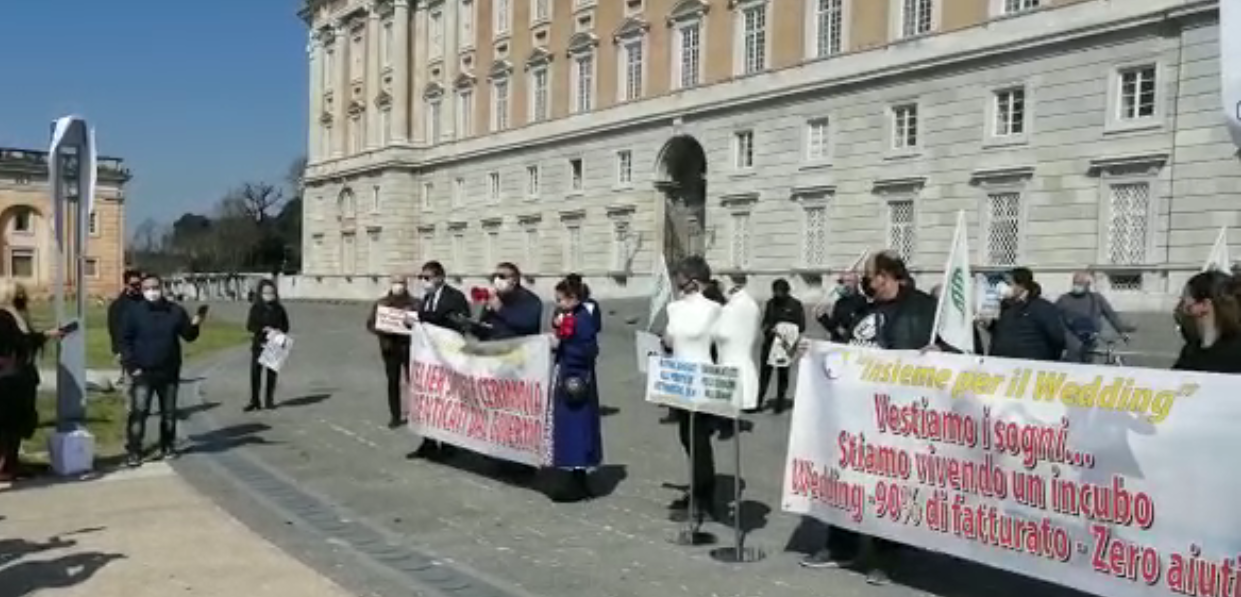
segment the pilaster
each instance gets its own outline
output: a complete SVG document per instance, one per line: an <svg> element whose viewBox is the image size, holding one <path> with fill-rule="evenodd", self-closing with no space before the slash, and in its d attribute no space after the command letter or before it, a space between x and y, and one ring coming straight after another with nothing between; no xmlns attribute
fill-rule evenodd
<svg viewBox="0 0 1241 597"><path fill-rule="evenodd" d="M395 143L407 143L409 139L410 107L411 109L410 95L411 49L409 32L410 20L408 0L394 0L394 34L393 81L393 125L395 129L393 136Z"/></svg>
<svg viewBox="0 0 1241 597"><path fill-rule="evenodd" d="M444 73L443 81L446 91L443 101L442 113L444 121L441 125L445 140L451 140L456 138L456 116L457 106L453 83L456 79L459 71L460 55L458 47L460 0L447 0L445 4L443 53Z"/></svg>
<svg viewBox="0 0 1241 597"><path fill-rule="evenodd" d="M327 156L321 156L321 139L323 126L320 122L324 92L322 77L322 45L318 38L318 32L312 28L309 32L308 41L306 48L309 71L308 81L309 105L307 148L307 162L315 162Z"/></svg>
<svg viewBox="0 0 1241 597"><path fill-rule="evenodd" d="M422 96L427 84L428 57L429 53L427 45L428 14L425 2L419 2L414 12L413 26L415 43L412 69L414 97L411 103L412 123L412 139L415 144L424 144L426 140L426 129L425 103Z"/></svg>
<svg viewBox="0 0 1241 597"><path fill-rule="evenodd" d="M344 157L347 153L349 134L349 120L348 113L351 87L349 77L349 33L342 22L333 22L332 27L334 32L336 81L333 93L333 125L332 148L334 157Z"/></svg>
<svg viewBox="0 0 1241 597"><path fill-rule="evenodd" d="M369 149L375 149L381 146L383 137L380 127L381 121L380 110L374 108L374 103L380 92L380 57L382 50L382 41L380 17L378 6L372 6L369 10L367 23L366 40L366 73L364 102L368 108L365 113L366 123L365 127L366 141L365 146Z"/></svg>

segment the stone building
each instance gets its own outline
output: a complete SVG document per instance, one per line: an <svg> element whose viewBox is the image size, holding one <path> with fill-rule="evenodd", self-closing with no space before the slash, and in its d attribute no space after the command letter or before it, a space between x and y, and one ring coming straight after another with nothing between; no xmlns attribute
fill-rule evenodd
<svg viewBox="0 0 1241 597"><path fill-rule="evenodd" d="M57 255L54 233L54 215L49 184L46 151L0 148L0 245L4 262L0 266L3 276L17 278L35 295L51 292ZM97 160L97 186L93 212L88 223L88 240L85 252L85 285L90 296L99 297L110 296L119 291L124 264L124 186L132 177L120 159L103 157Z"/></svg>
<svg viewBox="0 0 1241 597"><path fill-rule="evenodd" d="M1099 286L1127 308L1157 307L1202 263L1221 224L1238 224L1241 168L1224 123L1220 94L1218 6L1209 0L308 0L302 14L309 27L310 110L303 276L293 281L300 296L370 296L384 287L380 276L437 258L466 283L479 282L500 259L518 262L544 291L564 272L581 271L600 295L645 295L655 259L699 250L723 274L746 275L763 292L774 277L789 278L804 296L823 291L866 250L894 247L922 276L941 272L958 210L967 213L974 264L982 270L1028 264L1053 293L1067 286L1070 270L1087 267L1099 272Z"/></svg>

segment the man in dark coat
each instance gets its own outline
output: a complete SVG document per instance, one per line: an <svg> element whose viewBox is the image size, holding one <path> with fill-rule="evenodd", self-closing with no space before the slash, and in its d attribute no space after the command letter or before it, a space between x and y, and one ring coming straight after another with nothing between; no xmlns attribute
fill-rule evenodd
<svg viewBox="0 0 1241 597"><path fill-rule="evenodd" d="M423 265L420 276L423 294L421 306L418 314L420 322L457 331L463 332L463 322L469 319L470 311L469 303L462 292L446 283L446 271L439 261L430 261Z"/></svg>
<svg viewBox="0 0 1241 597"><path fill-rule="evenodd" d="M848 343L851 338L852 330L857 321L868 305L868 299L866 295L869 289L860 287L858 273L850 271L843 273L838 281L839 287L839 296L829 311L821 311L816 315L816 319L828 333L831 341L839 343Z"/></svg>
<svg viewBox="0 0 1241 597"><path fill-rule="evenodd" d="M387 384L387 399L390 417L389 428L395 429L404 425L405 421L403 414L401 395L401 382L408 378L410 353L410 337L407 333L403 334L376 328L379 308L397 309L408 312L419 312L419 301L410 294L405 276L392 276L389 292L377 301L371 311L366 323L367 330L377 336L384 365Z"/></svg>
<svg viewBox="0 0 1241 597"><path fill-rule="evenodd" d="M762 404L774 368L777 376L777 390L775 399L772 405L772 413L781 414L785 410L790 371L790 366L773 366L769 361L771 351L774 343L778 340L776 329L777 324L788 323L795 325L800 336L806 330L804 305L790 294L791 288L787 280L779 279L772 284L772 298L766 303L761 324L764 335L760 356L759 404L756 411L763 408ZM794 349L787 352L792 355Z"/></svg>
<svg viewBox="0 0 1241 597"><path fill-rule="evenodd" d="M481 340L500 340L534 335L538 335L542 329L543 307L541 299L523 286L521 273L515 264L505 262L498 265L492 277L493 288L480 315L478 323L474 328L474 332Z"/></svg>
<svg viewBox="0 0 1241 597"><path fill-rule="evenodd" d="M115 360L119 363L121 352L122 329L125 315L132 306L141 304L143 300L141 289L142 274L138 270L129 269L124 272L124 287L120 293L108 306L107 316L111 350Z"/></svg>
<svg viewBox="0 0 1241 597"><path fill-rule="evenodd" d="M1041 287L1034 279L1033 273L1028 268L1018 267L1007 275L1001 288L1001 310L998 318L990 324L991 337L990 356L1043 361L1060 361L1067 345L1066 331L1061 314L1053 304L1041 297Z"/></svg>

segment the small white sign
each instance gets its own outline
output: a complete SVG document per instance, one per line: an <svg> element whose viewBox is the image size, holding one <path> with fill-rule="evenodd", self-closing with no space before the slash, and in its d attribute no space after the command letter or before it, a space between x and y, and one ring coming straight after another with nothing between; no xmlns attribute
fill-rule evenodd
<svg viewBox="0 0 1241 597"><path fill-rule="evenodd" d="M293 344L293 339L288 335L278 332L270 332L268 336L258 360L259 364L266 368L276 372L280 371L287 360Z"/></svg>
<svg viewBox="0 0 1241 597"><path fill-rule="evenodd" d="M737 406L740 402L737 395L741 392L740 373L738 368L652 356L648 361L646 401L679 409L711 414L728 418L739 418L741 413Z"/></svg>
<svg viewBox="0 0 1241 597"><path fill-rule="evenodd" d="M417 312L392 307L376 306L375 330L382 333L408 335L412 333L410 325L417 320Z"/></svg>
<svg viewBox="0 0 1241 597"><path fill-rule="evenodd" d="M664 355L663 346L659 336L650 332L642 331L635 331L635 348L637 363L637 368L640 373L647 374L649 358L653 356L659 357Z"/></svg>

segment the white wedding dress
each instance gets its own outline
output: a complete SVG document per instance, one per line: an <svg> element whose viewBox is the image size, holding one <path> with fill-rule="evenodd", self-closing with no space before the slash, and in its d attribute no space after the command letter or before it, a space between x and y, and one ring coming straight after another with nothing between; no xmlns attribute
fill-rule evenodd
<svg viewBox="0 0 1241 597"><path fill-rule="evenodd" d="M704 297L698 292L669 303L667 307L668 322L665 331L665 339L672 349L673 358L685 361L712 364L711 352L712 336L722 309L719 304Z"/></svg>
<svg viewBox="0 0 1241 597"><path fill-rule="evenodd" d="M728 301L722 308L716 322L713 334L719 358L719 364L739 368L740 391L738 399L738 409L753 409L758 407L759 379L755 358L755 346L760 334L762 313L758 303L743 289L736 289L730 296Z"/></svg>

